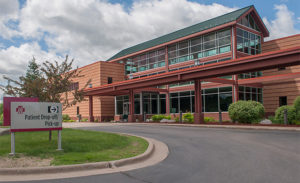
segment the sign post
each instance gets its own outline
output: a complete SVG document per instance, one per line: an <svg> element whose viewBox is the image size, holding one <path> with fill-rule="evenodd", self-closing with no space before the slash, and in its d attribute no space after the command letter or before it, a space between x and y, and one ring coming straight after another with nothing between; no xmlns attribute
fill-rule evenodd
<svg viewBox="0 0 300 183"><path fill-rule="evenodd" d="M11 132L11 153L8 155L14 156L15 154L15 132Z"/></svg>
<svg viewBox="0 0 300 183"><path fill-rule="evenodd" d="M47 131L58 130L58 148L57 150L61 151L62 149L61 142L62 138L61 134L62 126L62 106L60 103L38 102L11 102L11 141L11 151L10 155L15 155L15 132L38 131Z"/></svg>
<svg viewBox="0 0 300 183"><path fill-rule="evenodd" d="M62 142L61 130L59 130L58 133L58 147L57 151L62 151L63 149L62 150L61 140Z"/></svg>

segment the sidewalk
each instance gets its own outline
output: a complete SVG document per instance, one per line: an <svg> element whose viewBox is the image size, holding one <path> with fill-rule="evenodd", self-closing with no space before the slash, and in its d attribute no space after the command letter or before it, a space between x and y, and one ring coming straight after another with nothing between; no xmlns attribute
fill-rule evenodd
<svg viewBox="0 0 300 183"><path fill-rule="evenodd" d="M224 124L225 125L219 124L190 124L170 123L144 123L140 122L134 123L103 123L83 122L75 122L71 123L63 123L63 127L66 128L73 128L86 127L105 126L111 126L130 125L148 125L167 126L190 127L214 128L221 128L240 129L259 130L277 130L296 131L300 131L300 127L299 126L295 127L289 126L271 126L273 125L268 126L264 125L265 126L258 125L254 125L234 124L230 125Z"/></svg>

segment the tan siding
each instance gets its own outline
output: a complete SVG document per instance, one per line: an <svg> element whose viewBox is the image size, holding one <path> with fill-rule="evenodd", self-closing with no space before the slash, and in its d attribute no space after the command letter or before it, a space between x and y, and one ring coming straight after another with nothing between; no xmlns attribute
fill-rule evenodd
<svg viewBox="0 0 300 183"><path fill-rule="evenodd" d="M91 80L92 87L95 87L107 84L107 77L113 77L113 82L122 81L124 80L124 65L116 63L100 62L95 62L95 63L79 68L83 77L78 78L74 79L74 82L79 82L79 86L81 89L90 78ZM94 96L93 99L93 114L95 118L102 120L107 117L114 117L114 97ZM64 114L68 114L74 119L76 118L77 106L81 107L80 108L80 113L84 119L89 117L89 104L88 97L86 97L86 101L79 103L74 106L70 107L63 111Z"/></svg>
<svg viewBox="0 0 300 183"><path fill-rule="evenodd" d="M270 82L265 82L263 92L263 100L266 112L273 113L279 106L279 96L287 96L287 101L288 105L291 105L296 97L300 95L300 81L299 83L300 77L295 79L288 79ZM262 45L262 52L265 53L270 51L274 51L291 48L296 46L300 46L300 34L293 36L289 37L265 42ZM290 67L286 67L285 70L272 69L263 71L263 76L268 76L280 74L286 74L291 73L300 72L300 66L294 66Z"/></svg>

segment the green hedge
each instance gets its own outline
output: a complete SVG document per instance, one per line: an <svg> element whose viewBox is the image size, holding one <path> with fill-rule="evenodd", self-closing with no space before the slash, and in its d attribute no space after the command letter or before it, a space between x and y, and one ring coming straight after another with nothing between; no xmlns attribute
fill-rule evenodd
<svg viewBox="0 0 300 183"><path fill-rule="evenodd" d="M264 111L264 107L261 103L254 101L246 101L240 100L240 101L230 104L230 105L228 109L229 117L230 117L232 121L236 121L242 123L256 123L263 118L265 113Z"/></svg>
<svg viewBox="0 0 300 183"><path fill-rule="evenodd" d="M152 121L161 121L162 119L166 119L171 120L171 116L159 115L154 115L151 117Z"/></svg>
<svg viewBox="0 0 300 183"><path fill-rule="evenodd" d="M286 106L282 106L278 108L277 109L275 113L275 119L278 124L284 124L284 110L287 109L287 119L290 125L291 124L295 124L296 116L297 116L296 113L296 108L294 106L290 106L284 105Z"/></svg>
<svg viewBox="0 0 300 183"><path fill-rule="evenodd" d="M193 123L194 121L194 115L190 113L186 113L182 115L183 121L183 122L188 123Z"/></svg>
<svg viewBox="0 0 300 183"><path fill-rule="evenodd" d="M207 123L212 122L216 122L216 120L212 117L204 117L204 122Z"/></svg>
<svg viewBox="0 0 300 183"><path fill-rule="evenodd" d="M62 117L64 122L68 122L66 121L71 120L70 116L67 114L63 114Z"/></svg>
<svg viewBox="0 0 300 183"><path fill-rule="evenodd" d="M81 122L87 122L89 120L87 118L83 118L82 120L81 118Z"/></svg>

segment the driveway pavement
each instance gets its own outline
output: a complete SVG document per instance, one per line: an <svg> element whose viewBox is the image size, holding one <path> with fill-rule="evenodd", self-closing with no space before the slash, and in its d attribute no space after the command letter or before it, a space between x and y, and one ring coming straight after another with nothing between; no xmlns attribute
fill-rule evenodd
<svg viewBox="0 0 300 183"><path fill-rule="evenodd" d="M39 181L30 181L30 182L53 183L63 182L82 183L105 183L109 182L118 183L172 183L187 183L191 182L196 183L254 183L298 183L300 179L300 135L299 131L256 130L235 129L221 128L203 128L153 125L134 124L130 125L122 124L114 125L92 125L87 127L81 126L78 128L90 130L129 133L156 139L162 141L168 145L170 153L168 157L160 163L153 166L126 172L122 172L103 175L98 175L75 178L62 179Z"/></svg>

